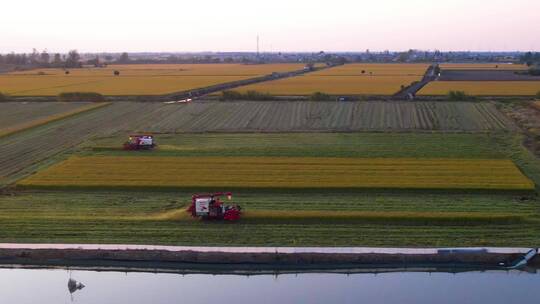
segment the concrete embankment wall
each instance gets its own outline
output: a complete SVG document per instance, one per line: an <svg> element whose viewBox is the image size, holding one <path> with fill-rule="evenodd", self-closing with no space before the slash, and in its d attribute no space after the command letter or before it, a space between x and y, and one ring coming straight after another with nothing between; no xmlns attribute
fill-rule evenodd
<svg viewBox="0 0 540 304"><path fill-rule="evenodd" d="M359 267L378 265L408 265L423 264L438 265L499 267L503 265L508 265L525 254L530 249L526 248L486 248L446 249L362 248L357 247L349 248L320 248L268 247L199 247L165 246L117 245L78 245L56 244L0 244L0 264L12 264L45 265L49 263L59 263L65 265L75 265L89 261L107 261L152 263L232 264L287 265L309 265L342 264L355 265Z"/></svg>

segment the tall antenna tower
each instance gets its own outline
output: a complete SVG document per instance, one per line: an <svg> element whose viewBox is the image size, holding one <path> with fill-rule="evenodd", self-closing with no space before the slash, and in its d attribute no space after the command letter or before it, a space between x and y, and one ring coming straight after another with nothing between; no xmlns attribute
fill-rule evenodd
<svg viewBox="0 0 540 304"><path fill-rule="evenodd" d="M257 58L259 58L259 35L257 35Z"/></svg>

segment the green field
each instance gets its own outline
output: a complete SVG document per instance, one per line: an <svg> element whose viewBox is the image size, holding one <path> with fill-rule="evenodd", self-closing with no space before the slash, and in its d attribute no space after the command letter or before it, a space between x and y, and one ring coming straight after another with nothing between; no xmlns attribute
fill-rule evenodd
<svg viewBox="0 0 540 304"><path fill-rule="evenodd" d="M266 220L241 222L235 224L198 222L189 220L159 219L158 215L183 208L189 200L191 192L164 193L160 192L29 192L1 198L0 241L5 242L60 242L83 243L119 243L205 245L257 245L280 246L312 245L343 246L469 246L485 245L514 246L530 246L540 241L540 225L537 201L520 201L517 197L496 195L387 194L293 193L260 192L254 193L237 193L235 200L249 210L267 210L271 208L286 210L348 210L393 212L418 211L443 214L447 213L464 212L475 215L511 215L523 217L519 222L490 223L447 219L443 221L400 221L395 219L377 222L347 221L340 223L333 221L318 222L298 220L287 222L275 222Z"/></svg>
<svg viewBox="0 0 540 304"><path fill-rule="evenodd" d="M246 217L237 224L200 222L181 215L195 190L183 189L176 192L165 191L121 190L38 191L34 190L13 191L14 195L0 196L0 242L139 243L187 245L350 246L535 246L540 240L540 211L535 196L513 194L392 191L286 190L240 190L234 193L235 202L241 204L246 212ZM353 133L235 134L194 134L158 135L159 150L148 152L125 152L118 149L124 139L124 135L104 137L87 142L73 153L80 156L100 155L107 156L266 156L374 157L511 159L538 185L540 181L539 161L521 146L522 136L504 132L492 133ZM348 219L336 216L336 212L349 212L356 214ZM276 210L290 215L275 217ZM206 189L216 191L226 189Z"/></svg>

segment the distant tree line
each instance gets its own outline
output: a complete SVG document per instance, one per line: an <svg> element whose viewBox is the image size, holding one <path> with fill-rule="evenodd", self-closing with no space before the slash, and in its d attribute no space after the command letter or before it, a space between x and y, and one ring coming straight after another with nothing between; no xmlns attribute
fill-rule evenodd
<svg viewBox="0 0 540 304"><path fill-rule="evenodd" d="M33 49L32 53L16 53L0 54L0 64L9 65L13 65L18 67L31 68L39 67L44 68L80 68L84 65L92 65L97 67L106 66L106 62L114 62L123 64L132 62L129 57L128 53L125 52L121 54L119 58L114 61L113 56L105 56L105 61L102 61L97 55L91 59L83 60L81 56L77 50L72 50L65 54L56 53L50 54L45 50L39 52L35 49Z"/></svg>
<svg viewBox="0 0 540 304"><path fill-rule="evenodd" d="M6 64L20 66L45 67L77 68L82 66L81 58L77 50L72 50L66 55L61 55L59 52L52 55L45 50L40 52L33 48L33 52L29 54L23 53L10 53L4 55L0 54L0 64Z"/></svg>
<svg viewBox="0 0 540 304"><path fill-rule="evenodd" d="M528 52L526 53L520 57L520 62L527 65L527 66L531 66L540 64L540 52Z"/></svg>
<svg viewBox="0 0 540 304"><path fill-rule="evenodd" d="M528 74L535 76L540 76L540 52L528 52L526 53L520 57L520 62L527 65L529 67Z"/></svg>

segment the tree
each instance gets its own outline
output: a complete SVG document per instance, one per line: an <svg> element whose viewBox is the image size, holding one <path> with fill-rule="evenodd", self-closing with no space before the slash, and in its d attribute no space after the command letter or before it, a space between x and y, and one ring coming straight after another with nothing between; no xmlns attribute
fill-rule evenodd
<svg viewBox="0 0 540 304"><path fill-rule="evenodd" d="M93 59L88 60L87 63L89 65L94 65L94 67L98 67L102 66L100 64L100 60L99 56L95 55L97 56Z"/></svg>
<svg viewBox="0 0 540 304"><path fill-rule="evenodd" d="M38 51L34 48L33 47L32 53L29 55L30 63L35 64L39 63L39 55Z"/></svg>
<svg viewBox="0 0 540 304"><path fill-rule="evenodd" d="M57 54L54 54L53 63L53 65L57 66L61 66L63 62L62 61L61 55L59 53L55 53Z"/></svg>
<svg viewBox="0 0 540 304"><path fill-rule="evenodd" d="M127 52L123 52L120 56L118 60L116 61L119 63L128 63L130 60L129 56Z"/></svg>
<svg viewBox="0 0 540 304"><path fill-rule="evenodd" d="M70 68L75 68L80 67L82 66L80 62L80 56L77 50L71 50L68 54L68 56L65 63L65 67Z"/></svg>
<svg viewBox="0 0 540 304"><path fill-rule="evenodd" d="M46 50L45 51L44 49L40 55L40 62L44 64L49 64L50 60L50 56Z"/></svg>
<svg viewBox="0 0 540 304"><path fill-rule="evenodd" d="M529 52L528 52L521 56L520 57L520 62L525 64L530 67L531 66L532 66L535 64L540 64L540 53L536 52L537 53Z"/></svg>

